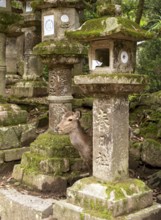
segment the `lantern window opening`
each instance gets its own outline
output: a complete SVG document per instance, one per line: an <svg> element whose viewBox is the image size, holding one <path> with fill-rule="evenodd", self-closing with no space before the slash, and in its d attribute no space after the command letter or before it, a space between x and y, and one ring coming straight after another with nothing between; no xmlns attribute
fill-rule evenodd
<svg viewBox="0 0 161 220"><path fill-rule="evenodd" d="M101 67L109 67L110 65L110 53L109 48L102 48L100 49L96 49L95 51L96 65L95 63L96 67L95 65L96 68Z"/></svg>

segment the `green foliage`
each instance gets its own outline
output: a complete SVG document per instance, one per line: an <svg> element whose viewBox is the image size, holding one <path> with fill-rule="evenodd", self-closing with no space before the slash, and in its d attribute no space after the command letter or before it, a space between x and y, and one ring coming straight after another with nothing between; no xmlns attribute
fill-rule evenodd
<svg viewBox="0 0 161 220"><path fill-rule="evenodd" d="M12 0L11 2L11 6L14 8L19 9L23 9L23 7L22 2L16 0Z"/></svg>
<svg viewBox="0 0 161 220"><path fill-rule="evenodd" d="M86 1L86 8L84 10L84 21L98 17L96 11L96 1L95 3L91 3L94 1L90 0L88 1Z"/></svg>
<svg viewBox="0 0 161 220"><path fill-rule="evenodd" d="M42 77L47 81L48 81L49 75L49 70L47 65L44 65L43 70L43 72Z"/></svg>
<svg viewBox="0 0 161 220"><path fill-rule="evenodd" d="M154 39L150 41L146 42L139 48L138 57L138 61L137 70L139 74L146 74L148 75L150 80L149 79L150 84L149 87L149 91L152 92L156 91L161 90L161 38L157 38L159 39Z"/></svg>

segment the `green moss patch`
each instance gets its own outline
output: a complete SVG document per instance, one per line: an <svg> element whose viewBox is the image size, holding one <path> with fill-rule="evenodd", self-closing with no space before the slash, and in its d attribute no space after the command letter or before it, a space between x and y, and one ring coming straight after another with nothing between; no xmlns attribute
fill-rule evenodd
<svg viewBox="0 0 161 220"><path fill-rule="evenodd" d="M36 153L40 155L43 155L47 157L68 157L72 158L79 157L78 153L71 145L70 141L69 136L65 135L61 135L53 134L49 132L46 132L46 133L39 135L37 139L31 144L31 151Z"/></svg>
<svg viewBox="0 0 161 220"><path fill-rule="evenodd" d="M99 38L103 38L107 36L113 37L114 36L119 38L119 36L125 39L126 38L128 39L129 37L135 41L147 39L151 38L153 36L152 33L146 31L140 28L140 26L131 20L119 17L104 17L102 18L92 19L85 22L79 29L75 31L71 31L66 33L67 36L81 41L86 40L84 41L89 41L92 39Z"/></svg>
<svg viewBox="0 0 161 220"><path fill-rule="evenodd" d="M52 55L50 54L59 55L70 56L77 55L81 56L87 54L87 48L79 43L74 41L70 42L69 40L50 40L52 41L48 41L42 42L34 47L34 53L37 54L42 55L40 56L47 55Z"/></svg>
<svg viewBox="0 0 161 220"><path fill-rule="evenodd" d="M105 185L107 188L106 192L109 199L111 195L111 192L114 192L115 196L115 200L117 201L118 200L123 199L129 196L136 194L138 194L138 192L142 193L148 190L148 187L141 181L137 179L129 179L127 180L114 183L116 182L114 182L105 184Z"/></svg>

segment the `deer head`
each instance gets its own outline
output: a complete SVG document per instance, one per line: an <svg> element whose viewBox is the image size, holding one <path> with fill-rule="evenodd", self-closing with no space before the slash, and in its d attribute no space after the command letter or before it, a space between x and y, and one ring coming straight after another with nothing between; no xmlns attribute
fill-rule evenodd
<svg viewBox="0 0 161 220"><path fill-rule="evenodd" d="M68 134L75 130L78 126L80 117L81 117L81 115L79 111L74 112L70 111L67 112L63 115L62 119L59 124L58 123L56 130L59 132L57 133L64 134Z"/></svg>

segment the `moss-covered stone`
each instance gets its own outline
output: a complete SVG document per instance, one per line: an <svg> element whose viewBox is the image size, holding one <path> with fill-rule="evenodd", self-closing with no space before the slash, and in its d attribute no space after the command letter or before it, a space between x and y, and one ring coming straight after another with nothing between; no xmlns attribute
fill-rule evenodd
<svg viewBox="0 0 161 220"><path fill-rule="evenodd" d="M7 12L1 12L0 15L0 32L3 33L7 33L8 31L9 26L16 24L17 25L23 23L23 19L21 15L15 13Z"/></svg>
<svg viewBox="0 0 161 220"><path fill-rule="evenodd" d="M98 82L98 84L103 84L103 83L107 84L108 82L111 83L121 83L121 82L125 84L147 84L148 82L148 77L145 75L136 74L122 73L114 73L110 74L104 73L100 73L102 74L91 74L85 75L75 76L76 81L80 79L82 81L89 83L90 80L91 84L94 80L94 82Z"/></svg>
<svg viewBox="0 0 161 220"><path fill-rule="evenodd" d="M53 157L65 157L74 158L79 157L78 153L71 145L70 141L69 136L65 135L51 134L53 133L47 132L38 136L38 138L31 144L30 149L31 147L31 152L33 152L43 156L52 158Z"/></svg>
<svg viewBox="0 0 161 220"><path fill-rule="evenodd" d="M139 210L142 206L146 207L152 204L152 191L147 187L143 181L136 179L124 179L120 181L110 182L104 182L100 180L93 177L88 177L90 178L85 178L78 181L70 188L68 190L68 196L69 194L68 202L72 203L83 208L83 213L87 213L93 216L97 217L101 217L105 219L116 219L113 217L124 215L132 211Z"/></svg>
<svg viewBox="0 0 161 220"><path fill-rule="evenodd" d="M152 166L157 167L161 167L161 159L160 161L161 155L161 143L153 139L145 139L143 143L141 155L142 160L146 163L151 165Z"/></svg>
<svg viewBox="0 0 161 220"><path fill-rule="evenodd" d="M122 39L130 39L136 41L141 40L148 39L153 37L153 34L142 29L141 29L139 25L132 21L131 20L120 17L101 17L103 18L92 19L85 22L78 30L74 31L70 31L65 34L69 37L76 39L80 41L91 41L91 40L99 38L99 39L107 37L111 37L115 36L115 38Z"/></svg>
<svg viewBox="0 0 161 220"><path fill-rule="evenodd" d="M0 115L1 113L0 122L0 126L6 126L15 125L19 124L26 123L27 119L27 115L28 115L26 111L21 109L19 106L12 104L11 105L6 103L7 104L0 104Z"/></svg>
<svg viewBox="0 0 161 220"><path fill-rule="evenodd" d="M53 1L41 0L31 0L31 5L34 10L39 10L39 9L47 7L47 8L54 7L76 7L81 8L83 7L83 3L82 0L60 0L62 1L57 0Z"/></svg>
<svg viewBox="0 0 161 220"><path fill-rule="evenodd" d="M42 56L45 55L56 55L71 56L76 55L81 56L87 54L87 48L79 43L75 41L69 42L71 41L67 40L63 39L64 40L54 40L42 42L36 45L33 50L34 54L37 54Z"/></svg>

